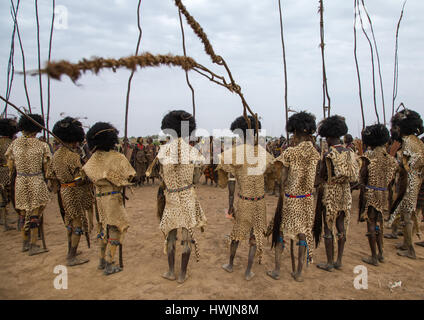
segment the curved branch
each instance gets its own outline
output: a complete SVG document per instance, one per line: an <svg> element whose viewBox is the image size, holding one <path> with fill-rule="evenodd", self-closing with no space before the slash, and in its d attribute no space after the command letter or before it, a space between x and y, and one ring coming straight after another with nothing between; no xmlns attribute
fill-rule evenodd
<svg viewBox="0 0 424 320"><path fill-rule="evenodd" d="M395 111L394 107L395 105L395 101L397 97L398 87L398 40L400 25L404 13L404 9L407 1L405 1L403 5L400 17L397 25L396 36L395 53L394 74L393 92L392 105L392 118L393 116Z"/></svg>
<svg viewBox="0 0 424 320"><path fill-rule="evenodd" d="M362 5L366 14L368 20L370 25L371 32L376 53L376 57L377 59L379 76L380 86L381 95L382 99L383 115L384 125L386 125L386 119L385 104L383 86L381 67L379 55L378 48L373 28L373 26L371 18L365 6L364 0L360 0L362 1Z"/></svg>
<svg viewBox="0 0 424 320"><path fill-rule="evenodd" d="M374 56L374 52L372 44L370 39L364 27L361 12L359 5L359 0L358 1L358 12L360 20L361 26L362 31L368 41L371 53L372 70L373 88L373 97L374 107L377 119L377 122L380 123L377 107L376 98L375 79L375 71Z"/></svg>

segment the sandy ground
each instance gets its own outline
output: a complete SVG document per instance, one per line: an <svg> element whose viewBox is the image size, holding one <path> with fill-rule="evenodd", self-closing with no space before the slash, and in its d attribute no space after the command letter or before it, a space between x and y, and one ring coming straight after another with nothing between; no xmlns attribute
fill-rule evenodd
<svg viewBox="0 0 424 320"><path fill-rule="evenodd" d="M424 299L424 248L416 247L418 259L414 260L397 256L395 245L400 240L386 240L385 245L386 262L378 267L368 266L368 290L358 290L354 288L354 267L361 264L361 258L369 253L365 223L357 224L357 192L353 193L355 202L348 240L346 245L343 270L330 273L317 269L315 264L325 260L325 253L323 244L316 250L315 263L304 270L304 283L297 283L290 276L291 267L289 251L283 253L281 280L276 281L265 275L273 266L273 253L270 249L270 242L266 245L262 265L255 263L253 270L256 275L249 283L243 276L247 262L248 242L241 243L236 257L234 272L230 274L224 271L220 266L228 261L229 250L224 237L231 232L232 221L224 217L227 206L227 190L201 184L197 189L199 199L208 219L208 227L204 233L196 232L201 252L201 260L197 263L193 254L189 266L189 279L181 285L174 281L165 280L161 276L167 269L167 259L163 252L163 237L158 227L155 199L158 185L136 188L127 205L131 225L124 244L124 271L107 277L97 269L98 259L94 232L91 236L93 246L89 250L83 237L80 247L83 256L91 259L88 264L68 268L68 290L58 290L54 288L55 266L66 264L67 239L55 196L45 211L45 231L49 253L30 257L21 251L21 235L16 231L0 232L0 299L192 299L196 300L217 299L361 299ZM268 221L272 217L277 201L276 196L266 195ZM181 246L177 245L177 271L179 271ZM390 290L389 283L401 281L401 286Z"/></svg>

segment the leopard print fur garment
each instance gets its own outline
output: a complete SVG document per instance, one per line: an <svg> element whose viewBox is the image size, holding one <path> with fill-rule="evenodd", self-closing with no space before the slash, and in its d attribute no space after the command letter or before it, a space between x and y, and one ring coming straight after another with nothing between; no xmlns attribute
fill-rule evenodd
<svg viewBox="0 0 424 320"><path fill-rule="evenodd" d="M10 191L11 186L11 182L10 173L9 169L7 165L7 160L5 154L12 141L9 137L0 137L0 191L2 198L2 206L6 206L10 202L11 190Z"/></svg>
<svg viewBox="0 0 424 320"><path fill-rule="evenodd" d="M206 226L207 220L203 210L197 198L196 192L193 183L193 179L195 172L195 167L204 165L205 159L197 149L191 146L181 138L171 140L168 144L161 146L160 150L157 157L161 164L161 174L166 187L165 192L165 196L166 200L162 218L159 227L165 237L165 241L170 231L174 229L184 228L188 230L194 242L195 241L193 228L202 228ZM196 244L196 255L198 256L198 250Z"/></svg>
<svg viewBox="0 0 424 320"><path fill-rule="evenodd" d="M383 145L372 150L369 150L364 153L363 157L369 161L368 170L368 186L379 188L385 188L387 189L390 183L395 177L398 167L396 159L387 153L386 149ZM388 206L388 190L378 190L370 188L366 188L364 197L365 199L365 205L364 218L367 219L368 206L371 206L381 213L389 209Z"/></svg>
<svg viewBox="0 0 424 320"><path fill-rule="evenodd" d="M388 225L391 226L396 219L402 218L402 216L405 212L411 214L412 221L414 222L414 233L420 234L419 224L416 209L418 195L423 177L424 163L424 143L419 138L414 135L410 135L402 138L403 139L401 150L398 151L398 161L402 163L407 172L407 186L406 193L393 214L390 219Z"/></svg>
<svg viewBox="0 0 424 320"><path fill-rule="evenodd" d="M84 232L88 232L88 223L85 211L92 209L94 199L91 186L89 183L84 185L76 186L60 186L60 193L65 213L65 225L67 226L71 224L72 220L81 220ZM67 184L72 182L76 178L81 176L82 165L80 155L76 152L71 151L68 148L61 146L54 154L48 171L50 179L57 179L60 184Z"/></svg>
<svg viewBox="0 0 424 320"><path fill-rule="evenodd" d="M99 214L100 223L106 228L107 225L112 226L116 226L123 236L129 227L129 223L126 216L126 210L123 204L123 187L130 185L133 178L135 177L136 173L130 163L124 155L116 151L99 151L95 152L82 168L82 178L88 177L94 185L96 190L96 201Z"/></svg>
<svg viewBox="0 0 424 320"><path fill-rule="evenodd" d="M317 166L320 156L311 141L305 141L300 143L296 146L287 148L275 161L281 162L284 166L288 168L288 177L284 187L282 220L280 229L284 236L292 240L298 240L298 234L305 234L309 252L309 258L312 262L314 252L313 237L312 231L314 219L314 185ZM310 195L302 198L294 198L293 196L304 196ZM288 198L286 195L292 196Z"/></svg>
<svg viewBox="0 0 424 320"><path fill-rule="evenodd" d="M50 201L50 196L44 176L52 157L48 144L39 140L40 139L22 136L12 142L6 152L6 157L8 161L8 165L10 169L16 168L17 174L15 185L15 205L17 209L29 211L46 205Z"/></svg>
<svg viewBox="0 0 424 320"><path fill-rule="evenodd" d="M348 149L337 149L331 146L329 153L326 154L323 161L326 161L327 175L327 181L323 182L324 190L322 202L326 209L326 221L328 228L332 231L333 235L337 234L336 225L336 220L341 212L345 213L344 222L344 236L347 237L350 222L352 201L352 196L350 186L350 182L358 181L359 177L360 160L352 150ZM337 237L333 237L334 241L336 241Z"/></svg>
<svg viewBox="0 0 424 320"><path fill-rule="evenodd" d="M230 240L238 241L250 239L252 228L257 247L257 256L259 261L261 261L266 230L266 203L263 197L265 193L265 185L264 174L268 171L272 170L274 157L261 146L254 147L248 144L241 144L223 152L218 158L219 164L217 169L232 174L236 180L236 188L234 196L235 220L232 231L230 235ZM261 200L251 200L245 198L256 198Z"/></svg>

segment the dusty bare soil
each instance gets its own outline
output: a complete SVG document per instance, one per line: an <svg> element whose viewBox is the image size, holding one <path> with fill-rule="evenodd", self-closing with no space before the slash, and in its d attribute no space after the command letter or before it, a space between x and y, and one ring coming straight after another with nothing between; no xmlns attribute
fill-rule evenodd
<svg viewBox="0 0 424 320"><path fill-rule="evenodd" d="M326 260L323 244L316 250L315 263L304 269L304 283L297 283L290 276L291 267L289 251L283 253L282 274L279 282L269 278L265 272L273 267L273 254L268 243L265 249L262 265L255 263L253 270L256 275L249 283L243 276L247 262L248 242L241 244L236 255L234 273L228 274L220 266L228 261L229 250L224 237L231 232L232 222L224 217L227 206L227 190L201 185L197 188L198 196L208 218L208 226L203 234L196 232L201 252L201 260L197 264L193 254L189 266L189 278L183 285L163 279L160 275L167 270L167 259L163 252L163 237L159 229L155 200L158 184L135 189L126 206L132 223L124 243L124 271L107 277L97 269L98 259L94 231L91 237L93 246L89 250L83 238L80 247L83 256L90 258L90 263L68 268L68 290L55 290L53 283L56 276L53 269L58 265L66 265L67 239L55 196L45 211L45 231L49 253L30 257L21 251L21 235L16 231L0 232L0 299L192 299L196 300L217 299L269 299L273 300L294 299L424 299L424 248L416 247L418 259L414 260L397 256L395 246L400 240L385 240L386 262L378 267L368 266L368 290L355 290L353 283L355 266L362 265L361 258L369 254L368 242L365 236L366 225L356 223L358 193L354 193L355 206L345 251L343 270L329 273L316 268L316 263ZM267 217L271 219L278 199L274 196L266 195ZM389 290L389 283L400 281L402 286ZM177 272L180 264L180 251L177 251Z"/></svg>

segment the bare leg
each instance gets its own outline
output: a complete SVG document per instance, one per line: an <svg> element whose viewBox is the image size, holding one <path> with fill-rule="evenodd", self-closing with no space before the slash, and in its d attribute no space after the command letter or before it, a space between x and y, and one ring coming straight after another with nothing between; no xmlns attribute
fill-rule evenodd
<svg viewBox="0 0 424 320"><path fill-rule="evenodd" d="M275 266L274 270L270 271L267 271L267 275L276 280L278 280L280 279L280 275L281 259L282 253L284 249L284 244L283 235L280 231L280 240L277 244L275 248Z"/></svg>
<svg viewBox="0 0 424 320"><path fill-rule="evenodd" d="M304 244L306 244L306 238L305 234L300 234L298 235L299 239L298 260L298 265L297 272L292 274L293 278L298 282L303 282L302 271L305 259L307 248Z"/></svg>
<svg viewBox="0 0 424 320"><path fill-rule="evenodd" d="M106 249L106 265L103 273L106 275L109 275L122 271L122 268L119 267L121 266L115 265L115 258L116 250L121 243L121 233L118 228L118 227L112 225L108 225L108 234L109 238L106 240L108 241Z"/></svg>
<svg viewBox="0 0 424 320"><path fill-rule="evenodd" d="M384 219L382 213L376 212L377 214L377 220L375 229L376 231L376 238L378 250L378 258L379 262L383 263L385 262L384 255L384 241L383 243L384 238L382 230L380 227L383 228ZM378 222L380 222L380 226L378 226Z"/></svg>
<svg viewBox="0 0 424 320"><path fill-rule="evenodd" d="M67 266L74 266L86 263L90 260L89 259L79 258L77 258L77 250L80 240L81 236L83 233L81 220L74 220L73 219L72 224L73 233L71 233L71 242L70 249L68 253L67 262Z"/></svg>
<svg viewBox="0 0 424 320"><path fill-rule="evenodd" d="M248 257L248 263L247 268L245 272L245 279L247 280L251 280L255 275L251 270L253 264L256 251L257 248L254 234L253 233L253 229L252 229L249 243L250 245Z"/></svg>
<svg viewBox="0 0 424 320"><path fill-rule="evenodd" d="M398 239L398 223L396 222L392 224L392 229L391 227L392 232L387 234L384 234L384 238L391 239Z"/></svg>
<svg viewBox="0 0 424 320"><path fill-rule="evenodd" d="M164 278L170 280L176 280L174 268L175 264L175 255L176 245L177 229L174 229L169 232L167 239L167 250L168 260L169 270L161 276Z"/></svg>
<svg viewBox="0 0 424 320"><path fill-rule="evenodd" d="M237 241L233 240L231 243L230 250L230 254L229 263L222 266L227 272L233 272L233 264L236 253L239 243L239 241Z"/></svg>
<svg viewBox="0 0 424 320"><path fill-rule="evenodd" d="M404 242L406 246L406 250L400 250L397 252L399 256L404 256L412 259L416 259L415 251L412 242L413 222L411 218L411 213L408 213L404 214L405 225L404 230Z"/></svg>
<svg viewBox="0 0 424 320"><path fill-rule="evenodd" d="M67 232L68 248L67 256L68 254L69 256L71 249L72 233L72 228L73 227L69 226L66 228Z"/></svg>
<svg viewBox="0 0 424 320"><path fill-rule="evenodd" d="M361 260L364 262L372 265L377 266L379 265L378 260L376 246L376 223L375 218L376 218L374 210L370 207L368 211L367 231L367 235L371 252L371 257L365 257Z"/></svg>
<svg viewBox="0 0 424 320"><path fill-rule="evenodd" d="M424 217L423 208L417 208L417 217L420 217L420 213L419 215L420 212L423 219L422 222L424 222ZM419 246L424 247L424 241L421 241L419 242L414 243Z"/></svg>
<svg viewBox="0 0 424 320"><path fill-rule="evenodd" d="M104 239L99 239L98 243L99 245L99 264L97 268L97 269L102 270L106 267L106 260L105 260L107 241Z"/></svg>
<svg viewBox="0 0 424 320"><path fill-rule="evenodd" d="M30 237L30 238L29 256L40 254L48 251L47 249L42 248L36 244L38 239L38 232L41 220L39 217L38 212L36 209L32 214L29 219Z"/></svg>
<svg viewBox="0 0 424 320"><path fill-rule="evenodd" d="M327 271L332 272L334 268L334 241L332 232L328 226L325 217L324 218L324 237L325 247L327 259L327 263L316 264L318 268Z"/></svg>
<svg viewBox="0 0 424 320"><path fill-rule="evenodd" d="M346 240L346 236L344 224L345 214L344 212L341 212L337 218L336 221L336 226L338 233L338 255L337 260L334 266L336 269L340 270L342 266L342 259Z"/></svg>
<svg viewBox="0 0 424 320"><path fill-rule="evenodd" d="M179 276L177 282L179 283L183 283L188 277L187 273L187 269L190 257L191 251L191 238L188 233L187 229L183 228L182 231L182 235L184 248L183 250L181 262L181 268Z"/></svg>
<svg viewBox="0 0 424 320"><path fill-rule="evenodd" d="M9 231L15 229L12 227L8 226L7 219L7 211L6 207L1 207L0 211L2 212L3 218L4 232Z"/></svg>

